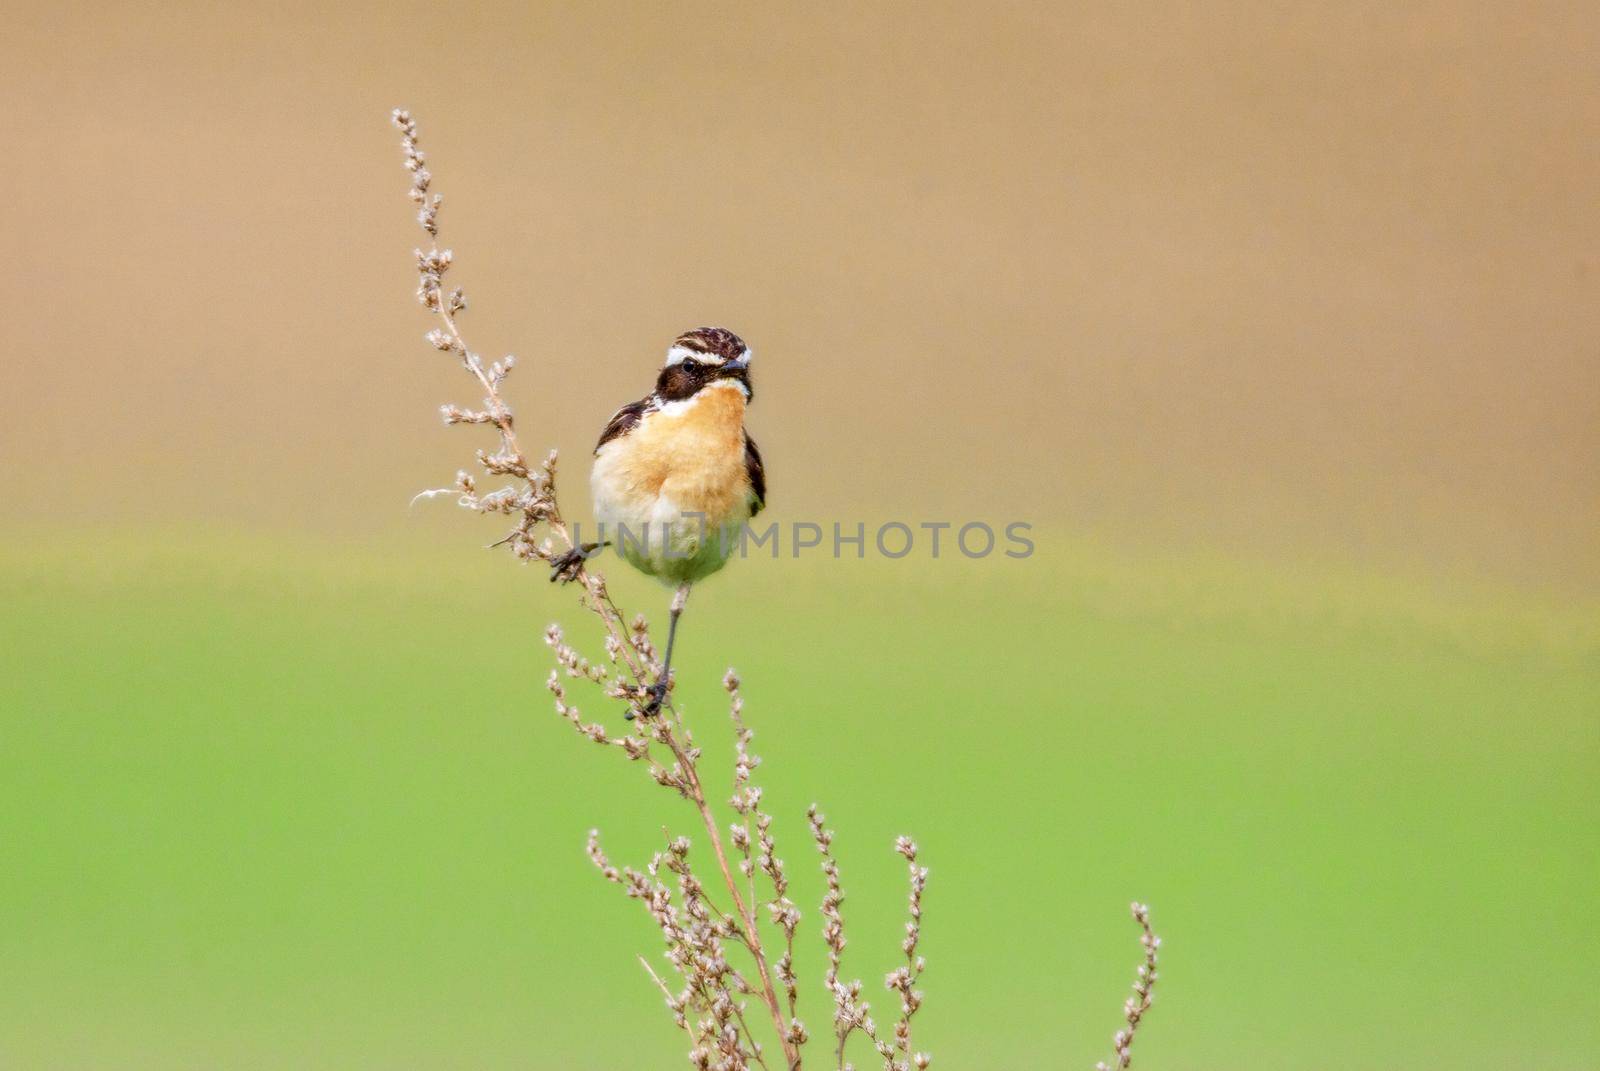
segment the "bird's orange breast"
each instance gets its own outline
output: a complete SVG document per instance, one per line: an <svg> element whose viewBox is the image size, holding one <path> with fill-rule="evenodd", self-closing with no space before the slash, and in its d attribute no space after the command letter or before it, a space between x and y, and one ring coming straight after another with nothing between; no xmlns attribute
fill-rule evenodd
<svg viewBox="0 0 1600 1071"><path fill-rule="evenodd" d="M595 476L609 485L603 490L629 513L653 502L668 502L675 511L703 514L710 526L747 519L752 491L745 463L743 419L747 402L741 389L731 384L707 387L685 402L671 403L645 416L631 432L609 443L600 451Z"/></svg>

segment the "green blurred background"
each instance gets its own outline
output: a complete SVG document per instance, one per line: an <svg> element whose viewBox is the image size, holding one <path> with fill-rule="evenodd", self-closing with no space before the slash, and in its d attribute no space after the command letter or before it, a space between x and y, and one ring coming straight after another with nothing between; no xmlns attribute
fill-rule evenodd
<svg viewBox="0 0 1600 1071"><path fill-rule="evenodd" d="M523 358L511 390L529 440L565 450L568 510L584 515L586 448L613 407L643 392L666 341L692 324L726 322L757 347L756 433L768 458L775 520L1032 520L1038 549L1030 560L786 558L738 563L695 595L682 646L681 696L713 756L728 745L718 676L737 664L808 937L821 889L802 813L816 799L839 830L854 971L875 987L896 955L905 879L892 837L913 832L930 866L922 1044L946 1067L1090 1066L1105 1054L1138 952L1126 902L1148 899L1167 942L1160 998L1135 1051L1145 1068L1596 1067L1600 1046L1595 885L1600 876L1600 211L1600 16L1589 6L1224 4L1083 10L1057 5L781 6L13 5L2 65L11 349L0 386L0 1066L24 1068L675 1067L683 1050L635 956L657 950L650 923L583 860L584 831L600 826L616 861L638 861L693 817L615 756L575 740L547 704L542 626L558 616L587 636L571 595L483 547L499 530L414 491L447 482L478 441L436 425L435 404L476 400L423 344L408 257L415 238L387 109L406 103L422 120L477 347ZM814 939L800 965L813 1034L827 1029ZM618 573L624 603L660 615L664 592Z"/></svg>

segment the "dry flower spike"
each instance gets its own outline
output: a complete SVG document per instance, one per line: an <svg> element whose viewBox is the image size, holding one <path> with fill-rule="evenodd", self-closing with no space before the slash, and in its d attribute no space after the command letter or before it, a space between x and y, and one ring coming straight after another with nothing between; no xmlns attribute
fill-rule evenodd
<svg viewBox="0 0 1600 1071"><path fill-rule="evenodd" d="M1142 930L1140 939L1145 957L1136 970L1136 979L1132 987L1134 995L1125 1000L1123 1011L1125 1026L1117 1031L1113 1038L1113 1058L1110 1065L1103 1061L1096 1064L1096 1071L1109 1071L1128 1068L1131 1064L1131 1048L1136 1032L1153 1002L1153 992L1157 977L1158 952L1162 941L1153 931L1150 921L1150 907L1146 904L1135 902L1130 905L1132 917Z"/></svg>

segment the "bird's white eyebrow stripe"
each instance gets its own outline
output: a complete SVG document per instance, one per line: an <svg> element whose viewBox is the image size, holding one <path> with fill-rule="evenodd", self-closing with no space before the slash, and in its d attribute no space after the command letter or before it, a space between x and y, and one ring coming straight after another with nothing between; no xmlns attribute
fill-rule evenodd
<svg viewBox="0 0 1600 1071"><path fill-rule="evenodd" d="M703 357L710 357L715 360L714 356L700 353L682 345L674 345L668 351L664 366L668 366L680 363L686 359L692 358L697 360Z"/></svg>
<svg viewBox="0 0 1600 1071"><path fill-rule="evenodd" d="M699 351L680 345L673 345L668 351L663 366L669 366L680 363L686 359L691 359L720 364L725 363L724 359L716 354ZM753 350L747 345L742 351L738 359L748 364L753 357Z"/></svg>

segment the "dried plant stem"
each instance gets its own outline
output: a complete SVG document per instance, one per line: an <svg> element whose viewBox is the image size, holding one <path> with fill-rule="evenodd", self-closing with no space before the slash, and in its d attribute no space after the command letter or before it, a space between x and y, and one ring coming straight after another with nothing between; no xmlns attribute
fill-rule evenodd
<svg viewBox="0 0 1600 1071"><path fill-rule="evenodd" d="M875 1023L870 1015L870 1005L862 999L863 987L859 978L845 983L841 977L843 951L846 945L845 930L841 907L845 899L837 861L832 851L833 832L825 827L826 818L814 803L807 812L811 833L822 860L821 866L826 886L820 908L824 921L823 937L828 950L828 966L823 983L834 1000L835 1064L838 1071L848 1071L845 1057L850 1035L858 1030L866 1036L889 1070L895 1066L894 1049L889 1043L879 1039Z"/></svg>
<svg viewBox="0 0 1600 1071"><path fill-rule="evenodd" d="M676 999L670 989L650 965L648 960L641 954L638 958L641 965L666 998L668 1007L676 1012L677 1008ZM686 1020L680 1015L675 1017L679 1026L693 1039L693 1031Z"/></svg>
<svg viewBox="0 0 1600 1071"><path fill-rule="evenodd" d="M669 744L688 777L690 797L701 817L744 935L744 942L754 958L762 984L761 997L768 1007L789 1067L800 1067L800 1052L790 1039L790 1034L757 929L757 922L753 903L747 903L740 893L718 827L718 823L707 802L702 783L694 763L685 754L668 730Z"/></svg>
<svg viewBox="0 0 1600 1071"><path fill-rule="evenodd" d="M452 251L438 249L438 215L443 198L430 190L432 178L419 145L417 127L409 112L398 108L393 115L394 124L402 131L406 166L413 174L412 200L420 205L418 220L435 244L427 252L416 250L420 281L417 295L419 302L436 315L443 328L426 336L435 348L456 355L465 369L475 378L485 395L485 411L473 413L448 405L443 410L447 423L491 423L501 436L501 449L495 456L479 451L479 460L491 474L513 476L525 482L528 491L515 499L477 498L473 480L464 473L457 478L464 504L509 513L515 505L521 514L519 526L503 542L512 542L520 557L552 560L555 548L534 538L535 527L542 524L569 551L577 545L560 511L554 488L555 452L537 469L531 464L518 439L513 411L501 393L501 384L516 363L511 356L486 368L481 358L468 345L457 318L466 307L465 295L458 289L445 293L443 281L453 262ZM635 646L620 609L614 603L599 572L580 568L577 575L587 607L599 615L639 687L649 683L651 666Z"/></svg>
<svg viewBox="0 0 1600 1071"><path fill-rule="evenodd" d="M909 920L906 925L906 937L901 944L907 964L890 973L885 980L886 987L901 995L901 1017L895 1028L895 1046L902 1058L895 1067L904 1067L906 1060L919 1069L926 1066L928 1061L926 1055L912 1052L912 1019L921 1007L924 994L915 988L925 967L925 961L917 953L922 917L922 899L929 871L918 864L918 847L909 837L900 837L896 842L896 849L908 862L910 890L908 901Z"/></svg>
<svg viewBox="0 0 1600 1071"><path fill-rule="evenodd" d="M1096 1071L1108 1071L1126 1069L1131 1065L1131 1046L1138 1028L1153 1002L1153 992L1157 979L1158 955L1162 940L1154 933L1150 920L1150 907L1146 904L1135 902L1130 905L1131 916L1141 929L1140 943L1144 950L1144 957L1136 971L1136 979L1132 987L1134 995L1125 1001L1123 1011L1126 1026L1115 1033L1113 1040L1113 1059L1110 1065L1102 1061L1096 1065Z"/></svg>

